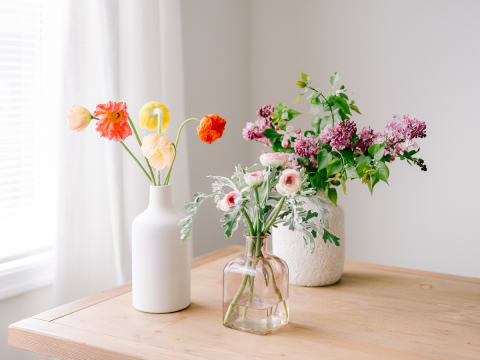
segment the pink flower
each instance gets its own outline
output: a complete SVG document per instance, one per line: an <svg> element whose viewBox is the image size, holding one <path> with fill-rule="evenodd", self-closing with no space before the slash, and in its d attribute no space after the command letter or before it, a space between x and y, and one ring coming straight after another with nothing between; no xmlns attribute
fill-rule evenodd
<svg viewBox="0 0 480 360"><path fill-rule="evenodd" d="M349 148L353 146L351 139L355 136L357 130L356 125L353 121L347 119L340 122L333 128L331 142L330 140L330 144L333 150L342 150L346 148Z"/></svg>
<svg viewBox="0 0 480 360"><path fill-rule="evenodd" d="M230 210L230 208L236 205L236 202L239 196L238 192L232 191L224 196L224 198L220 200L217 204L217 208L225 212Z"/></svg>
<svg viewBox="0 0 480 360"><path fill-rule="evenodd" d="M382 136L381 134L375 133L375 132L370 126L366 126L362 128L362 129L358 139L356 143L356 145L360 150L362 153L366 153L371 145L375 143L379 140L383 141Z"/></svg>
<svg viewBox="0 0 480 360"><path fill-rule="evenodd" d="M426 123L410 116L411 115L403 115L402 118L402 123L406 137L410 140L417 138L425 138L426 136Z"/></svg>
<svg viewBox="0 0 480 360"><path fill-rule="evenodd" d="M77 105L73 105L70 109L67 115L68 123L71 130L80 131L87 127L91 121L92 115L87 109L81 106Z"/></svg>
<svg viewBox="0 0 480 360"><path fill-rule="evenodd" d="M105 137L111 140L120 141L133 134L128 121L127 105L123 102L114 102L110 101L105 104L99 104L94 112L94 116L98 117L99 119L97 123L96 129L100 134L101 137Z"/></svg>
<svg viewBox="0 0 480 360"><path fill-rule="evenodd" d="M294 149L296 153L300 156L305 157L309 157L317 155L321 149L321 145L317 137L309 133L307 136L301 135L297 137L294 143Z"/></svg>
<svg viewBox="0 0 480 360"><path fill-rule="evenodd" d="M321 132L319 137L322 143L326 145L329 145L332 138L333 130L332 126L331 124L327 124Z"/></svg>
<svg viewBox="0 0 480 360"><path fill-rule="evenodd" d="M299 172L293 169L284 170L280 176L278 184L276 186L276 191L280 194L286 196L296 194L301 188L302 182L301 177Z"/></svg>
<svg viewBox="0 0 480 360"><path fill-rule="evenodd" d="M260 171L255 171L248 173L246 173L243 177L245 181L246 184L253 187L261 185L265 180L266 175L265 171L259 170Z"/></svg>
<svg viewBox="0 0 480 360"><path fill-rule="evenodd" d="M289 154L280 152L276 152L278 153L265 153L260 156L260 161L263 166L280 167L285 167L288 162L290 158Z"/></svg>

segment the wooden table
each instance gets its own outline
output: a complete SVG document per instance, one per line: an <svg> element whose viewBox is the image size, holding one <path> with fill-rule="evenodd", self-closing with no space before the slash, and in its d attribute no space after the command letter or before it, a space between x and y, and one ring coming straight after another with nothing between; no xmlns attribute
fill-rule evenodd
<svg viewBox="0 0 480 360"><path fill-rule="evenodd" d="M222 327L221 301L222 297L222 269L227 260L240 251L241 247L233 246L197 258L193 261L192 278L192 305L186 310L170 314L147 314L132 309L130 286L122 286L59 307L11 325L8 331L9 345L64 359L114 360L141 359L223 359L347 359L351 360L366 359L447 359L451 360L480 359L480 279L438 274L348 261L341 282L333 286L318 288L291 287L290 299L291 321L288 326L268 336L259 336Z"/></svg>

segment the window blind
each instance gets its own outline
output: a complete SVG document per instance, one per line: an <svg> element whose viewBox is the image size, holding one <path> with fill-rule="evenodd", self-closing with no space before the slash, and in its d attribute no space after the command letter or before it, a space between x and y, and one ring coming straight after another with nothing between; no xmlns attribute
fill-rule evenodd
<svg viewBox="0 0 480 360"><path fill-rule="evenodd" d="M34 241L35 233L36 197L38 190L35 185L39 171L35 165L41 140L35 136L41 119L37 111L42 94L40 88L42 52L42 0L16 0L14 1L0 1L0 239L0 260L27 251L45 246L45 241Z"/></svg>

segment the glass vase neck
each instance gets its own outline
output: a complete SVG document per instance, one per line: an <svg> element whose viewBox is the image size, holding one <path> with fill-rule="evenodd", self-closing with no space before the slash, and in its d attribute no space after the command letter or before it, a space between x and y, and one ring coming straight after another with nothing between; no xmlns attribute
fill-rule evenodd
<svg viewBox="0 0 480 360"><path fill-rule="evenodd" d="M245 249L245 255L248 257L262 257L267 251L267 243L268 235L264 235L266 236L245 236L245 242L246 240Z"/></svg>

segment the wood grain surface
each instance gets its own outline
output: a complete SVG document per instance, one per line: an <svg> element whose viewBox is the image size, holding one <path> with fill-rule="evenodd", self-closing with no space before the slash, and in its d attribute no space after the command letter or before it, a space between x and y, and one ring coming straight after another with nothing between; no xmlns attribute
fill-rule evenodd
<svg viewBox="0 0 480 360"><path fill-rule="evenodd" d="M128 284L59 307L11 325L8 331L9 345L67 360L196 359L382 359L456 359L480 359L480 279L455 276L355 262L346 262L345 273L340 282L334 286L316 288L290 287L291 321L288 326L268 336L259 336L222 327L222 269L226 262L242 249L238 246L231 246L194 259L192 263L192 305L184 311L168 314L147 314L134 310L131 305L131 290Z"/></svg>

